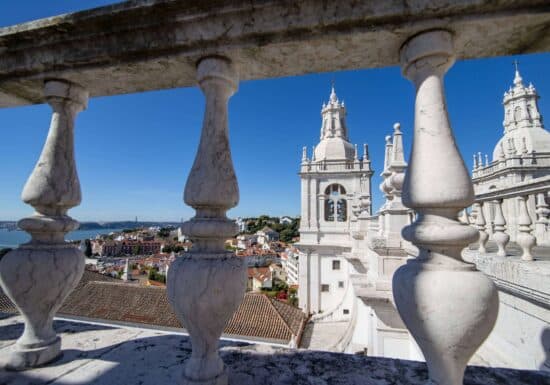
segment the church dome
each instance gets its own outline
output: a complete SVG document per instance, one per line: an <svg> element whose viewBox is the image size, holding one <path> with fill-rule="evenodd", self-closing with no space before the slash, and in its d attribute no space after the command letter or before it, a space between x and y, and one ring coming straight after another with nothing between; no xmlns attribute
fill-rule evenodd
<svg viewBox="0 0 550 385"><path fill-rule="evenodd" d="M355 149L353 145L349 142L338 137L333 137L324 139L316 146L315 151L315 160L353 160L355 155Z"/></svg>

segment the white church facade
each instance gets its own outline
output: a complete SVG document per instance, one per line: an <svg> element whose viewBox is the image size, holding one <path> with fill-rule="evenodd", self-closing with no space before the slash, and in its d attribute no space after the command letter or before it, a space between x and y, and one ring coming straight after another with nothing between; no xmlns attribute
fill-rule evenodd
<svg viewBox="0 0 550 385"><path fill-rule="evenodd" d="M415 252L414 247L400 237L401 228L412 221L414 214L401 203L401 193L406 165L404 157L402 135L399 124L394 125L394 135L386 138L386 157L381 188L387 200L377 215L372 212L372 191L371 180L373 173L366 143L360 156L357 145L350 143L344 102L339 102L333 87L328 104L322 106L322 119L320 140L309 159L304 147L300 173L302 192L302 205L300 235L299 305L305 312L312 315L311 322L322 329L331 329L331 337L320 343L327 350L355 352L398 358L420 358L418 350L401 320L392 302L391 281L393 272L406 261L409 252ZM311 338L323 338L321 331Z"/></svg>
<svg viewBox="0 0 550 385"><path fill-rule="evenodd" d="M401 127L396 122L392 135L386 137L384 166L379 187L386 200L377 212L372 211L371 179L374 174L365 144L361 155L349 139L344 102L339 101L333 88L328 104L323 105L320 140L309 159L304 147L300 171L301 187L301 212L299 274L299 306L311 316L309 341L311 348L405 359L424 360L420 350L401 319L395 305L392 290L392 278L395 271L418 254L417 248L401 236L401 230L415 220L416 213L402 204L401 196L407 165L405 158ZM550 188L550 133L544 129L537 104L538 96L533 85L525 87L517 71L513 88L505 94L503 105L505 109L504 134L495 147L493 162L482 164L480 155L475 156L473 179L477 202L470 215L462 219L464 224L476 226L482 235L485 226L488 233L499 231L499 217L505 216L508 225L505 230L512 242L518 241L518 231L534 236L538 245L548 245L550 230L548 195ZM544 327L550 325L550 266L547 261L528 261L518 257L509 260L495 259L496 255L471 249L476 257L469 259L496 282L501 298L499 320L487 342L473 359L472 364L504 365L521 368L543 368L545 360L540 341L543 335L550 341ZM518 196L530 191L526 196L530 225L523 222ZM481 217L475 213L482 206L488 226L479 225ZM520 334L512 332L518 320L522 320ZM500 274L507 271L523 272L509 276ZM498 355L496 350L507 353ZM505 320L513 320L514 326Z"/></svg>
<svg viewBox="0 0 550 385"><path fill-rule="evenodd" d="M487 224L486 229L491 240L495 231L495 226L505 227L510 241L516 242L520 231L520 204L517 196L525 196L530 222L535 226L533 234L538 245L550 246L549 216L550 190L550 132L544 128L543 119L538 107L539 96L533 84L525 85L517 67L513 85L503 96L504 115L503 126L504 130L502 138L496 143L492 155L492 162L486 154L484 164L481 152L474 156L473 182L477 200L483 207L484 219Z"/></svg>

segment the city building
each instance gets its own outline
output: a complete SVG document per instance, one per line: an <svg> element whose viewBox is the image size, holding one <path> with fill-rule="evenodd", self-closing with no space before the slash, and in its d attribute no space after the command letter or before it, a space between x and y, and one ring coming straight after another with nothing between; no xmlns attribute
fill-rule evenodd
<svg viewBox="0 0 550 385"><path fill-rule="evenodd" d="M260 245L265 246L263 245L269 246L269 243L274 241L278 241L279 239L279 233L268 226L266 226L260 230L256 232L257 239L257 243Z"/></svg>

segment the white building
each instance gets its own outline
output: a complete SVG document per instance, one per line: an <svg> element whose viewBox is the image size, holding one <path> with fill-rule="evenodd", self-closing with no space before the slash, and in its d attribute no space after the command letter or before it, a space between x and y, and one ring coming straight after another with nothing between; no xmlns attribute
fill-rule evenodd
<svg viewBox="0 0 550 385"><path fill-rule="evenodd" d="M345 256L351 249L350 223L356 209L371 214L371 180L372 173L366 145L360 158L356 146L349 142L345 103L339 101L333 87L328 103L323 105L321 112L322 122L319 142L315 148L311 159L307 159L307 152L305 146L303 151L300 175L301 181L301 204L300 243L296 246L301 250L298 293L300 306L306 313L317 314L331 314L332 320L350 320L353 301L350 274L351 267Z"/></svg>
<svg viewBox="0 0 550 385"><path fill-rule="evenodd" d="M525 86L517 67L513 85L504 95L503 102L504 109L503 136L494 147L491 163L488 155L485 155L485 165L480 152L474 156L473 182L477 200L483 203L483 210L490 239L494 231L495 220L499 209L502 209L506 229L511 241L516 241L519 229L519 206L518 195L526 196L528 213L534 226L534 235L537 240L537 244L550 246L548 211L550 184L550 133L543 127L543 120L537 104L539 97L533 85ZM516 194L521 191L525 194Z"/></svg>
<svg viewBox="0 0 550 385"><path fill-rule="evenodd" d="M269 249L269 243L274 241L278 241L279 239L279 232L275 231L266 225L264 228L256 232L257 240L258 245L267 246L267 249Z"/></svg>
<svg viewBox="0 0 550 385"><path fill-rule="evenodd" d="M286 273L287 278L286 282L290 285L297 285L299 282L299 258L300 254L299 250L293 247L288 247L281 255L281 262L282 266Z"/></svg>

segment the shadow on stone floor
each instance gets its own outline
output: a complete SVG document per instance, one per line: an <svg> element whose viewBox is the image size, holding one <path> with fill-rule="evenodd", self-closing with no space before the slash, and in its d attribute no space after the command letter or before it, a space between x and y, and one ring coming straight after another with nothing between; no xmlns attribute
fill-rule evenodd
<svg viewBox="0 0 550 385"><path fill-rule="evenodd" d="M424 363L419 362L324 352L280 349L224 340L220 344L222 357L227 366L231 385L300 385L304 384L365 385L424 385L427 380L427 369ZM0 372L0 383L4 385L37 385L53 383L60 385L79 384L109 385L114 384L133 384L152 385L178 382L184 361L191 355L191 344L186 336L166 334L130 340L97 349L82 350L74 349L65 350L61 358L45 367L25 372ZM550 376L540 372L478 367L468 367L464 385L549 385Z"/></svg>
<svg viewBox="0 0 550 385"><path fill-rule="evenodd" d="M80 323L76 326L74 322L59 320L54 320L53 326L57 333L75 333L98 330L114 329L109 326ZM0 326L0 341L15 340L23 333L24 323L19 322L8 325ZM19 314L9 314L1 313L0 319L7 319L19 317Z"/></svg>

